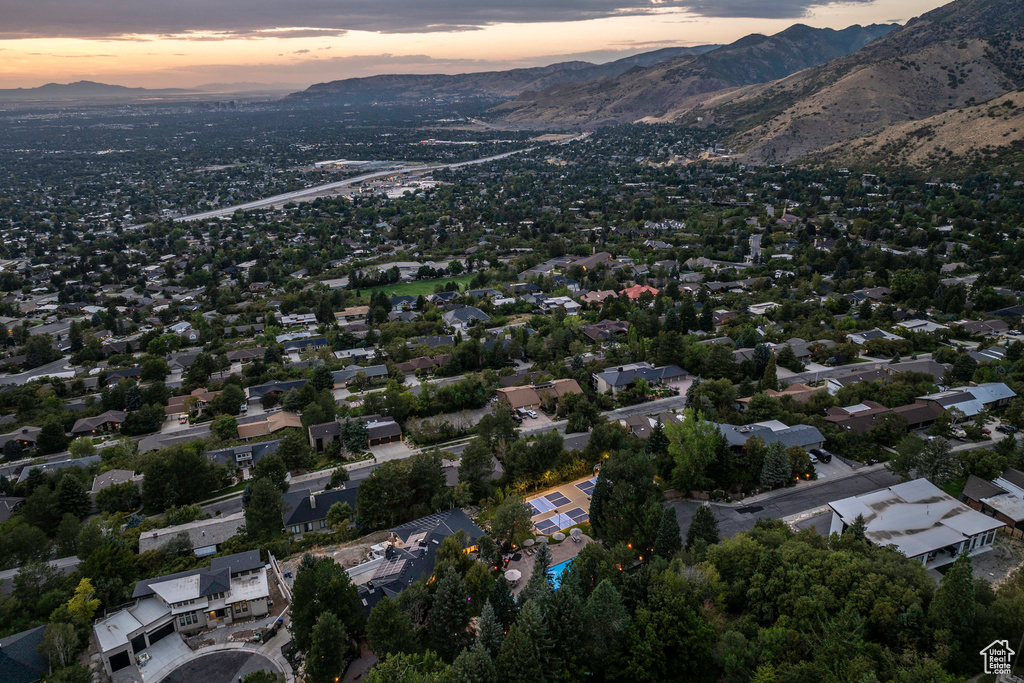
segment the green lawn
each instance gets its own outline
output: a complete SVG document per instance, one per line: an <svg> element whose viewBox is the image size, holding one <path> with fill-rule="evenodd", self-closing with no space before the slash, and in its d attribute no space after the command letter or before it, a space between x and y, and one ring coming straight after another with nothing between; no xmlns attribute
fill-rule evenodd
<svg viewBox="0 0 1024 683"><path fill-rule="evenodd" d="M462 290L466 289L475 274L467 274L462 276L389 285L370 289L361 290L361 294L366 298L378 291L383 291L389 296L398 296L405 295L416 296L433 294L437 285L446 285L452 282L457 282Z"/></svg>

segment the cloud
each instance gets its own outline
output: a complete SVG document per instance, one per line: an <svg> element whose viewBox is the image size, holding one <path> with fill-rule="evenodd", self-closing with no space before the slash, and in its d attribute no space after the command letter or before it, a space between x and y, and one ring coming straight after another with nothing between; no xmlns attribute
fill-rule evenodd
<svg viewBox="0 0 1024 683"><path fill-rule="evenodd" d="M48 2L0 0L3 18L0 39L35 37L69 37L137 40L150 35L183 36L193 40L227 40L240 38L337 36L353 30L387 33L409 33L477 30L498 23L568 22L619 16L686 11L709 17L759 17L789 18L804 16L810 7L829 4L829 0L518 0L509 3L477 0L275 0L177 0L170 2L111 0L52 0ZM868 2L872 0L847 0L851 2Z"/></svg>

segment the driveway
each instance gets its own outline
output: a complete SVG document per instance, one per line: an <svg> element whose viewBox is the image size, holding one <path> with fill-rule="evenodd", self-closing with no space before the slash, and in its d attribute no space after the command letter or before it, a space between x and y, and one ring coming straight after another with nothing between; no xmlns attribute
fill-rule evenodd
<svg viewBox="0 0 1024 683"><path fill-rule="evenodd" d="M899 483L900 478L885 469L884 464L865 468L845 478L812 482L751 498L738 504L710 504L719 525L721 537L730 537L742 531L751 529L759 518L778 519L823 506L834 501L887 487ZM693 515L700 503L693 501L673 502L681 531L685 535Z"/></svg>
<svg viewBox="0 0 1024 683"><path fill-rule="evenodd" d="M254 652L242 651L222 651L198 657L187 662L162 679L166 683L194 683L198 681L223 682L228 683L240 680L250 673L261 670L277 675L283 673L270 659Z"/></svg>

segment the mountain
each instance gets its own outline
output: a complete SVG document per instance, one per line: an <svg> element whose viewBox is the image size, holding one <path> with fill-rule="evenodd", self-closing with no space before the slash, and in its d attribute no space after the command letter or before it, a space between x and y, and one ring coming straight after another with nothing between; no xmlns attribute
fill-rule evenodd
<svg viewBox="0 0 1024 683"><path fill-rule="evenodd" d="M911 20L907 25L852 54L768 84L754 86L709 99L676 120L697 125L716 125L733 132L728 141L749 163L784 163L808 156L817 158L870 159L877 163L929 165L929 155L943 155L951 143L966 152L988 144L1003 147L1020 142L1024 126L1009 125L997 133L1001 123L1017 117L1012 109L1000 106L1007 94L1024 85L1024 4L1019 0L959 0ZM943 115L960 110L961 115Z"/></svg>
<svg viewBox="0 0 1024 683"><path fill-rule="evenodd" d="M528 127L570 126L583 128L615 123L624 123L651 118L673 118L718 93L757 83L772 81L802 70L854 52L895 29L896 25L853 26L840 31L795 25L773 36L750 35L730 45L698 55L681 56L646 68L635 68L617 76L580 83L554 86L539 92L525 92L513 101L500 105L493 110L507 124Z"/></svg>
<svg viewBox="0 0 1024 683"><path fill-rule="evenodd" d="M183 94L191 92L183 89L167 89L155 90L143 88L133 88L84 80L66 84L50 83L32 88L0 89L0 100L39 100L46 101L70 99L81 100L110 99L133 99Z"/></svg>
<svg viewBox="0 0 1024 683"><path fill-rule="evenodd" d="M486 99L508 99L527 91L538 90L559 83L583 81L596 78L616 76L636 67L645 67L684 55L696 55L715 49L717 45L694 47L673 47L640 54L603 64L575 61L540 67L452 75L440 74L396 74L346 79L312 85L304 91L293 93L287 98L293 102L352 104L417 102L422 100L479 98Z"/></svg>

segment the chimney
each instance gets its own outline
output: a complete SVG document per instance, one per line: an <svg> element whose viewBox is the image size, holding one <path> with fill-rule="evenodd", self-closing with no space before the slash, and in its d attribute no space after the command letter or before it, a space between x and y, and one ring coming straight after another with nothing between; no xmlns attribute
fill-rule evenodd
<svg viewBox="0 0 1024 683"><path fill-rule="evenodd" d="M316 507L316 502L315 495L311 492L309 497L310 503L310 507L313 509L317 508Z"/></svg>

